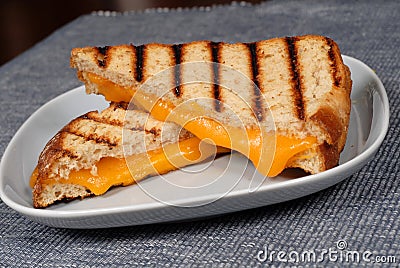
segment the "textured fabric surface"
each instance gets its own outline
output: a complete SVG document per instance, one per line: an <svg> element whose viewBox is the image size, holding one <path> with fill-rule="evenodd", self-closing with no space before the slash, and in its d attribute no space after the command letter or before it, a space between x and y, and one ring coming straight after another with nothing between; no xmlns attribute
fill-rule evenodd
<svg viewBox="0 0 400 268"><path fill-rule="evenodd" d="M322 263L310 262L286 263L275 258L263 262L257 259L258 252L267 247L269 251L301 252L322 249L338 249L337 241L343 240L348 244L347 248L361 252L370 251L373 256L395 256L397 263L381 265L398 267L400 262L400 190L399 171L400 55L398 45L400 41L400 1L372 1L269 1L257 6L248 6L238 4L191 10L151 10L139 13L114 14L107 13L89 14L78 18L55 32L32 48L0 68L0 156L4 153L5 148L21 124L39 107L58 95L80 85L73 70L69 69L69 56L71 48L78 46L157 42L175 43L203 39L218 41L252 41L280 36L297 35L310 33L329 36L339 44L342 53L359 59L374 69L383 82L389 96L391 117L388 133L375 158L355 174L341 183L317 193L292 201L212 218L176 224L160 224L99 230L74 230L50 228L31 221L20 215L0 201L0 267L73 267L160 266L164 267L189 266L214 266L249 267L298 265L303 266L377 266L377 263L362 261L358 263L324 259Z"/></svg>

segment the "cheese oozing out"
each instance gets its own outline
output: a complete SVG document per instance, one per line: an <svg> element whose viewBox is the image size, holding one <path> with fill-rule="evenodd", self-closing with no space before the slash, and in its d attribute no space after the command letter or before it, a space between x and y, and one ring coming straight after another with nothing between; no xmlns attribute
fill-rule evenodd
<svg viewBox="0 0 400 268"><path fill-rule="evenodd" d="M98 93L104 96L106 100L119 102L120 101L130 102L132 100L148 111L155 118L161 121L171 121L180 125L201 139L210 139L218 146L229 148L238 151L248 157L262 175L274 177L280 174L287 166L289 162L294 160L297 154L316 147L317 143L316 137L310 136L303 138L298 138L294 136L289 137L272 133L267 133L256 127L242 129L221 124L213 119L206 116L199 116L192 113L193 109L187 109L184 113L182 107L179 113L174 111L175 107L172 103L160 99L156 96L152 96L135 89L118 85L111 81L90 72L86 72L85 75L91 82L97 85ZM247 136L247 140L242 138Z"/></svg>
<svg viewBox="0 0 400 268"><path fill-rule="evenodd" d="M48 185L56 183L81 185L90 190L93 194L98 195L104 194L110 187L120 185L125 186L133 184L147 177L159 174L164 174L168 172L191 164L198 163L214 156L219 153L229 152L224 148L220 148L202 141L196 137L192 137L175 143L168 144L160 148L151 151L122 158L105 157L99 160L96 164L97 175L93 175L90 169L72 170L67 178L58 177L41 179L40 183L44 185ZM39 174L36 167L31 176L30 185L33 189L35 185Z"/></svg>

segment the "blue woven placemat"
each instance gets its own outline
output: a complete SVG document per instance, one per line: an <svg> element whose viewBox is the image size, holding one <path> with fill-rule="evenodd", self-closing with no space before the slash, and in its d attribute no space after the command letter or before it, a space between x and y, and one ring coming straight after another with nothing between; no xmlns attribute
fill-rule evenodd
<svg viewBox="0 0 400 268"><path fill-rule="evenodd" d="M173 43L204 39L247 42L280 36L318 34L329 36L339 44L342 53L359 59L374 69L383 82L389 96L391 117L388 134L374 160L344 182L312 195L288 202L201 220L176 224L161 224L100 230L74 230L50 228L33 222L18 214L0 201L0 267L72 267L159 266L163 267L188 266L231 266L235 267L278 266L378 266L377 261L386 261L385 266L400 266L400 202L399 171L400 55L398 47L400 40L400 1L269 1L256 6L237 4L207 8L170 10L158 9L120 14L109 12L99 12L80 17L55 32L32 48L0 68L0 156L4 153L5 148L21 124L40 106L60 94L79 85L75 72L69 68L70 49L78 46L157 42ZM346 258L340 248L347 245L347 251L356 254ZM284 262L291 257L300 262ZM278 250L286 253L279 258ZM352 259L357 253L361 260ZM387 263L394 260L391 256L396 258L397 263ZM304 258L295 256L303 253Z"/></svg>

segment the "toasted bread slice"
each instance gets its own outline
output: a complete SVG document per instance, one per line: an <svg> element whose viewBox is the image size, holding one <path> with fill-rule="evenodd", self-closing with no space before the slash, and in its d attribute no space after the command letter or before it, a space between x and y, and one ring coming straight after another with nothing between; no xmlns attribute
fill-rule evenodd
<svg viewBox="0 0 400 268"><path fill-rule="evenodd" d="M251 43L240 43L232 44L203 41L175 45L157 44L75 48L71 54L71 66L77 69L78 77L85 83L87 92L104 95L108 101L132 100L140 105L158 119L171 121L180 124L199 138L210 138L218 145L227 147L243 153L253 162L260 173L274 177L287 167L298 167L313 174L332 168L338 164L340 153L344 147L348 128L350 109L350 95L352 84L349 69L343 62L339 48L333 40L322 36L307 35L308 36L278 38ZM227 134L214 130L222 127L227 130ZM245 135L249 141L244 143ZM171 112L178 108L180 112Z"/></svg>
<svg viewBox="0 0 400 268"><path fill-rule="evenodd" d="M110 107L101 112L93 111L74 119L61 130L49 141L40 155L37 167L32 175L31 184L33 188L33 203L35 208L44 208L57 201L83 198L93 195L101 195L113 186L129 185L149 176L168 172L186 165L199 162L212 155L216 150L203 147L200 155L199 140L190 133L173 123L166 123L156 120L143 111L127 109L128 103L111 103ZM178 148L176 155L164 156L163 147L172 152ZM182 154L185 158L185 153L192 155L187 159L179 158ZM152 167L154 161L151 159L156 159L157 163ZM180 147L171 147L179 144ZM185 151L180 151L182 147Z"/></svg>

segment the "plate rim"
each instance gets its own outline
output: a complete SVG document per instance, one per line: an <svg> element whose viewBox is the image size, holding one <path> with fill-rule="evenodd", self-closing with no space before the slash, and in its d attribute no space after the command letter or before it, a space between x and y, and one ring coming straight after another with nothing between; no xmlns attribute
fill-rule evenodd
<svg viewBox="0 0 400 268"><path fill-rule="evenodd" d="M12 149L16 142L18 135L26 129L32 117L41 112L49 102L58 101L67 95L76 93L84 88L83 84L59 95L43 104L25 120L12 137L5 150L1 159L0 166L0 197L5 204L16 211L30 218L57 219L70 219L79 218L83 216L96 216L107 215L111 213L130 213L153 209L159 209L169 205L160 202L156 202L149 204L143 204L127 206L126 205L113 208L104 208L73 210L68 211L60 210L56 210L36 209L19 204L12 200L4 191L6 185L4 180L5 174L3 174L5 169L4 159L11 153ZM304 181L309 182L318 181L331 176L336 173L340 173L347 169L347 168L360 165L374 155L381 145L387 133L389 126L390 113L388 97L386 90L382 82L374 71L370 67L360 60L346 55L342 55L344 62L352 62L360 66L368 72L368 73L378 85L378 92L382 101L384 117L381 130L375 140L362 152L353 158L346 162L326 171L317 174L305 176L291 180L284 181L271 185L267 185L267 189L258 189L262 191L270 191L279 188L293 187L297 184L303 185ZM236 190L231 196L242 195L244 190ZM347 175L343 180L348 177Z"/></svg>

